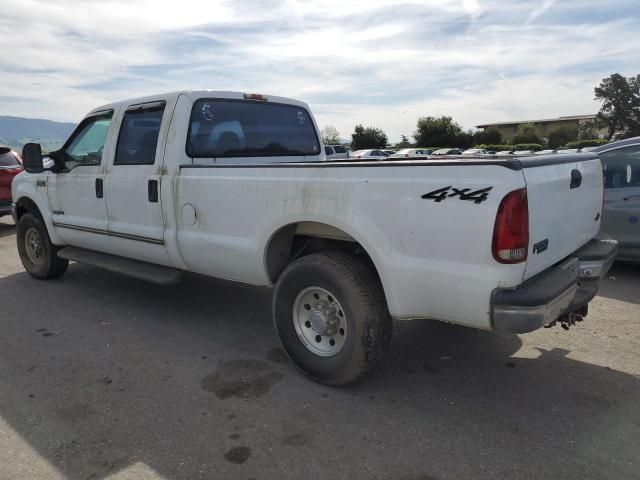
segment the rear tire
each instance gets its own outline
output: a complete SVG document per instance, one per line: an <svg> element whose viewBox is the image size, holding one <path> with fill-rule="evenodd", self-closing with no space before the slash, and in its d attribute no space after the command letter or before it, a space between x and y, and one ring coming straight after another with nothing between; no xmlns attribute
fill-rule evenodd
<svg viewBox="0 0 640 480"><path fill-rule="evenodd" d="M64 273L68 266L68 260L59 258L57 255L58 248L51 243L45 224L41 218L31 213L25 213L18 222L17 227L17 245L20 258L25 269L32 276L39 279L49 279L58 277Z"/></svg>
<svg viewBox="0 0 640 480"><path fill-rule="evenodd" d="M381 284L371 268L353 256L338 252L324 252L305 256L291 263L280 276L275 288L273 300L273 316L275 328L284 349L295 364L304 374L321 383L337 386L347 385L358 380L374 366L381 356L391 334L391 321Z"/></svg>

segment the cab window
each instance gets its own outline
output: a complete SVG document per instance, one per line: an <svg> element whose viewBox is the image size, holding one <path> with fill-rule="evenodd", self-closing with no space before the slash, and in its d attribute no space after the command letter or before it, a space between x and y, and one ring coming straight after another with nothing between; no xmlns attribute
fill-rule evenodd
<svg viewBox="0 0 640 480"><path fill-rule="evenodd" d="M188 155L195 158L272 157L318 155L320 151L320 146L312 119L306 109L297 106L257 101L249 101L226 99L202 99L195 102L191 114L186 150Z"/></svg>
<svg viewBox="0 0 640 480"><path fill-rule="evenodd" d="M158 140L164 109L164 103L156 103L149 106L144 105L131 107L125 112L118 140L114 165L153 165L155 161Z"/></svg>
<svg viewBox="0 0 640 480"><path fill-rule="evenodd" d="M640 145L625 147L605 152L599 154L604 166L604 181L606 189L640 187Z"/></svg>
<svg viewBox="0 0 640 480"><path fill-rule="evenodd" d="M101 163L106 139L113 113L112 111L103 114L92 116L84 120L79 126L74 134L67 143L64 149L65 165L65 170L70 170L76 166L85 165L100 165Z"/></svg>

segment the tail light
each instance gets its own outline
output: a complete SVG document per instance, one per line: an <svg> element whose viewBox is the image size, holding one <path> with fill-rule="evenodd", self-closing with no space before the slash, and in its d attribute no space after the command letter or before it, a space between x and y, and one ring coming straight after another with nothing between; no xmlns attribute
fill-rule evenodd
<svg viewBox="0 0 640 480"><path fill-rule="evenodd" d="M497 262L505 264L514 264L523 262L527 259L529 239L528 204L526 189L520 189L508 193L502 200L498 208L495 223L493 236L492 249L493 257Z"/></svg>

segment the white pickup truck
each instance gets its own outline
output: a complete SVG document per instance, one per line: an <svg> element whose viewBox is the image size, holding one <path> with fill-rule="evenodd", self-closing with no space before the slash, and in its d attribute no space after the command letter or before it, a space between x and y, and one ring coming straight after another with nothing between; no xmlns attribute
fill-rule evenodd
<svg viewBox="0 0 640 480"><path fill-rule="evenodd" d="M314 119L305 103L281 97L214 91L185 91L114 103L96 108L84 118L62 148L43 162L39 144L28 144L23 151L26 170L13 183L13 213L17 226L18 252L25 268L34 278L51 279L64 273L70 260L92 264L166 285L186 271L257 285L273 286L273 322L286 353L305 374L325 384L343 385L357 380L375 364L391 336L392 319L434 319L489 330L524 333L559 321L565 327L583 317L615 255L616 242L593 239L600 229L603 191L602 165L596 154L557 155L526 158L460 158L327 161Z"/></svg>

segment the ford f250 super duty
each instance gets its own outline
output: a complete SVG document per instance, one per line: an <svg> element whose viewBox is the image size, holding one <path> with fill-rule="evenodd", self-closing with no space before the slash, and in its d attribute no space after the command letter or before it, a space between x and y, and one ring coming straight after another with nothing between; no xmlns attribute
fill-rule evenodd
<svg viewBox="0 0 640 480"><path fill-rule="evenodd" d="M595 240L601 222L603 183L602 164L595 153L511 158L481 157L327 161L316 123L305 103L281 97L214 91L185 91L114 103L96 108L83 119L61 149L43 159L39 144L27 144L23 152L26 171L14 179L12 200L19 254L26 271L36 278L51 279L64 273L70 259L168 285L186 271L257 285L273 286L273 322L286 353L305 374L322 383L341 385L357 380L376 363L391 335L392 319L434 319L489 330L523 333L558 322L566 327L583 317L616 253L616 241Z"/></svg>

